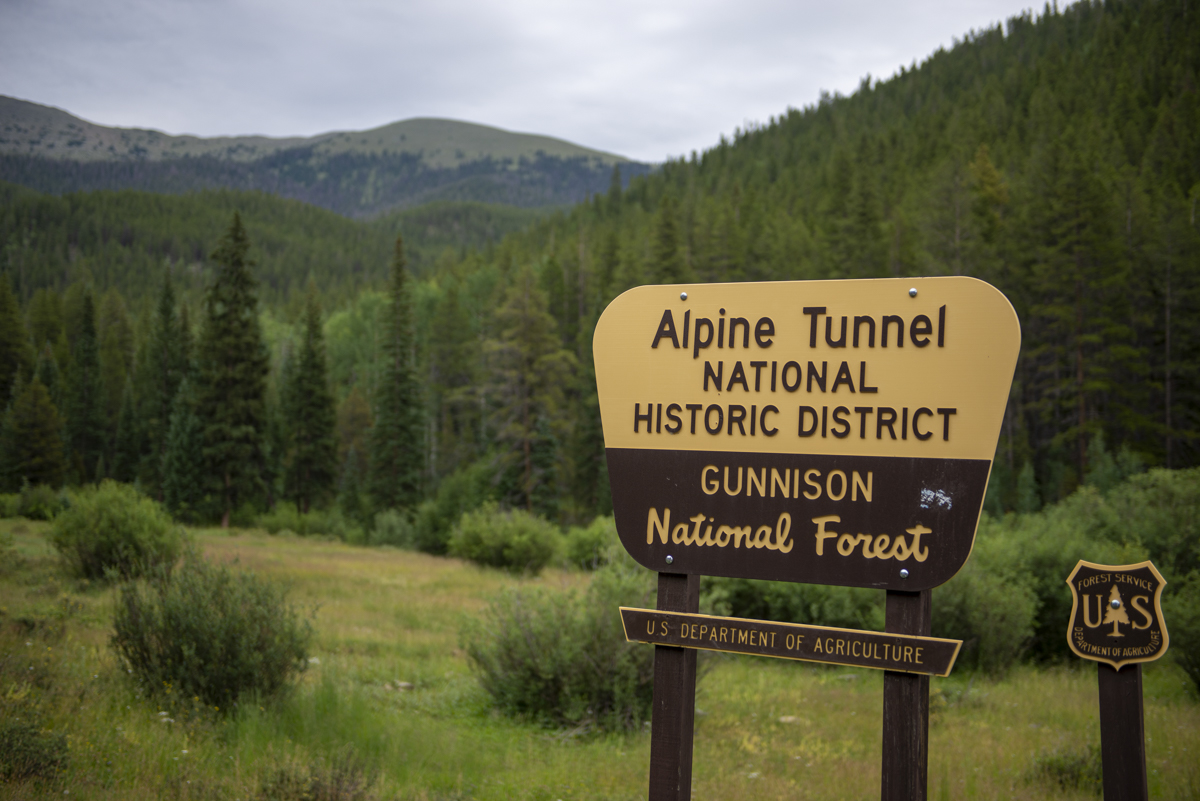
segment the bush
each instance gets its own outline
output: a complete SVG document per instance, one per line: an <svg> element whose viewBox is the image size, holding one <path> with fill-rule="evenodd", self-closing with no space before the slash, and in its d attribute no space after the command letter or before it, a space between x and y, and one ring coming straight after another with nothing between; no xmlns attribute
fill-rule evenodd
<svg viewBox="0 0 1200 801"><path fill-rule="evenodd" d="M413 548L415 544L415 528L412 522L406 514L396 509L390 509L376 515L374 528L368 537L367 542L372 545L388 545L404 548Z"/></svg>
<svg viewBox="0 0 1200 801"><path fill-rule="evenodd" d="M17 514L31 520L52 520L66 506L62 493L47 485L41 485L31 486L26 482L18 498Z"/></svg>
<svg viewBox="0 0 1200 801"><path fill-rule="evenodd" d="M702 582L701 607L717 615L818 625L864 630L882 630L884 623L883 597L878 591L868 589L727 578L706 577Z"/></svg>
<svg viewBox="0 0 1200 801"><path fill-rule="evenodd" d="M1069 792L1082 792L1094 795L1100 795L1102 791L1102 765L1099 746L1091 745L1084 750L1074 750L1043 754L1036 759L1028 777L1032 780L1051 785L1058 791Z"/></svg>
<svg viewBox="0 0 1200 801"><path fill-rule="evenodd" d="M7 782L17 782L33 779L49 779L64 770L67 762L68 748L65 736L61 734L43 733L33 722L13 716L0 720L0 780Z"/></svg>
<svg viewBox="0 0 1200 801"><path fill-rule="evenodd" d="M0 494L0 518L13 518L19 516L20 512L20 495L13 493Z"/></svg>
<svg viewBox="0 0 1200 801"><path fill-rule="evenodd" d="M1163 613L1169 638L1169 649L1175 660L1192 680L1196 688L1200 691L1200 571L1194 571L1174 587L1168 585L1164 593Z"/></svg>
<svg viewBox="0 0 1200 801"><path fill-rule="evenodd" d="M556 726L624 730L638 729L649 716L652 702L654 648L642 644L626 642L617 607L653 605L655 576L624 558L598 570L585 594L536 588L511 589L494 599L481 617L468 622L461 634L461 643L496 707L506 714Z"/></svg>
<svg viewBox="0 0 1200 801"><path fill-rule="evenodd" d="M375 771L367 766L364 761L357 757L352 748L347 748L336 755L328 765L321 759L314 764L307 762L286 764L275 769L261 783L257 801L368 801L376 796L370 791L377 778Z"/></svg>
<svg viewBox="0 0 1200 801"><path fill-rule="evenodd" d="M308 647L312 637L311 625L285 599L284 590L251 574L206 562L197 553L188 553L181 568L172 576L162 572L149 583L128 583L122 588L114 616L113 648L137 679L153 694L190 699L198 696L205 705L227 710L246 694L270 695L283 687L292 675L306 668Z"/></svg>
<svg viewBox="0 0 1200 801"><path fill-rule="evenodd" d="M494 489L491 485L493 468L487 459L483 459L443 479L434 497L418 506L414 522L413 545L420 551L437 555L447 554L452 529L464 513L476 510L487 501L494 498Z"/></svg>
<svg viewBox="0 0 1200 801"><path fill-rule="evenodd" d="M969 562L958 575L945 586L934 591L934 622L937 636L962 640L964 644L958 660L959 667L972 668L995 674L1006 671L1020 660L1028 649L1033 635L1038 599L1033 589L1025 584L1021 577L1000 575L984 567L986 556Z"/></svg>
<svg viewBox="0 0 1200 801"><path fill-rule="evenodd" d="M535 574L553 560L561 547L561 536L555 526L545 520L522 510L501 510L495 502L488 502L478 510L464 514L451 533L448 550L451 555L470 560L482 565Z"/></svg>
<svg viewBox="0 0 1200 801"><path fill-rule="evenodd" d="M178 556L182 540L181 532L166 511L156 502L142 495L133 486L105 480L99 487L85 488L74 494L69 507L54 519L50 539L74 574L89 579L104 578L110 571L128 579L161 566L168 569Z"/></svg>
<svg viewBox="0 0 1200 801"><path fill-rule="evenodd" d="M321 510L312 510L306 514L301 514L294 503L287 501L279 501L271 511L257 516L253 524L273 534L288 531L303 536L327 536L349 542L362 542L365 538L361 528L345 517L339 509Z"/></svg>
<svg viewBox="0 0 1200 801"><path fill-rule="evenodd" d="M622 547L617 532L614 519L610 516L601 516L596 518L586 527L572 527L568 532L565 539L566 562L571 566L587 570L594 570L611 561Z"/></svg>

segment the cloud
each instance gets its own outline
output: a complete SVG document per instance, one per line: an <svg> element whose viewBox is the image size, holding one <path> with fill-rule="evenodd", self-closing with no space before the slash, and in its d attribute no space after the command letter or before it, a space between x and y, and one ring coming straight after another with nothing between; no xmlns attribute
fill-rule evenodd
<svg viewBox="0 0 1200 801"><path fill-rule="evenodd" d="M851 93L865 74L883 77L968 33L1020 13L1021 4L999 0L912 2L811 2L682 0L589 2L441 0L315 2L311 0L6 0L0 6L0 93L57 106L101 124L158 128L172 133L308 135L335 129L363 129L414 116L450 117L562 138L649 161L710 147L734 128L816 102L821 90Z"/></svg>

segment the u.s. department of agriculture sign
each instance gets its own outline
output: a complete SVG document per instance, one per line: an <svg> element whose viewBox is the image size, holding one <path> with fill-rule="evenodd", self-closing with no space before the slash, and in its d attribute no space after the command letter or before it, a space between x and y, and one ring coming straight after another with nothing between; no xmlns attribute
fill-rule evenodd
<svg viewBox="0 0 1200 801"><path fill-rule="evenodd" d="M617 529L625 547L642 565L657 571L907 590L929 589L951 579L970 554L1019 349L1020 327L1009 301L992 286L969 277L655 286L630 289L611 303L596 326L594 354Z"/></svg>
<svg viewBox="0 0 1200 801"><path fill-rule="evenodd" d="M1107 663L1118 671L1123 665L1157 660L1167 650L1169 640L1160 602L1165 580L1151 562L1119 566L1102 565L1080 560L1066 581L1072 591L1073 605L1067 638L1070 648L1079 656L1089 660Z"/></svg>

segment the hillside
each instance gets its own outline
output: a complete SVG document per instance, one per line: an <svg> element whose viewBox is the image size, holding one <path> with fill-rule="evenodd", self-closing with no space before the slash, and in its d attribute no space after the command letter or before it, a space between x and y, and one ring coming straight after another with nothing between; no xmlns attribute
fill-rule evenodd
<svg viewBox="0 0 1200 801"><path fill-rule="evenodd" d="M509 132L492 127L444 119L411 119L360 132L333 132L305 138L174 136L151 130L108 127L82 120L64 111L0 95L0 179L58 195L72 191L135 189L172 194L206 188L256 189L307 202L347 215L360 217L435 200L479 201L528 207L570 204L607 188L613 167L620 164L626 177L647 172L649 166L545 136Z"/></svg>
<svg viewBox="0 0 1200 801"><path fill-rule="evenodd" d="M468 202L443 202L392 212L370 223L357 222L311 205L258 192L211 190L174 196L132 191L79 193L58 197L0 182L0 253L4 254L3 267L19 299L26 302L38 289L64 290L71 281L88 280L104 291L112 287L134 304L157 291L165 267L188 296L198 298L209 270L208 255L236 209L253 233L261 298L269 305L282 304L310 279L318 285L330 307L349 300L383 279L396 234L404 235L410 268L418 275L427 275L445 253L455 259L466 251L483 248L545 216L542 211Z"/></svg>

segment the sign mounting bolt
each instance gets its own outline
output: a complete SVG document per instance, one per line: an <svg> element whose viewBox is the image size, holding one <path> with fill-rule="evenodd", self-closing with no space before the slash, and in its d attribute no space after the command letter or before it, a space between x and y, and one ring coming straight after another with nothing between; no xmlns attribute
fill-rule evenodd
<svg viewBox="0 0 1200 801"><path fill-rule="evenodd" d="M1111 602L1111 606L1114 610L1121 608L1121 601L1118 599L1113 599Z"/></svg>
<svg viewBox="0 0 1200 801"><path fill-rule="evenodd" d="M667 564L672 564L673 562L673 556L669 555L667 555L665 560Z"/></svg>
<svg viewBox="0 0 1200 801"><path fill-rule="evenodd" d="M914 298L916 297L918 293L917 289L915 287L911 288L910 288L908 292L909 296Z"/></svg>
<svg viewBox="0 0 1200 801"><path fill-rule="evenodd" d="M685 292L681 292L680 297L680 299L686 301L687 299L687 293Z"/></svg>
<svg viewBox="0 0 1200 801"><path fill-rule="evenodd" d="M900 577L903 579L907 579L909 575L909 571L906 569L901 569L900 572Z"/></svg>

